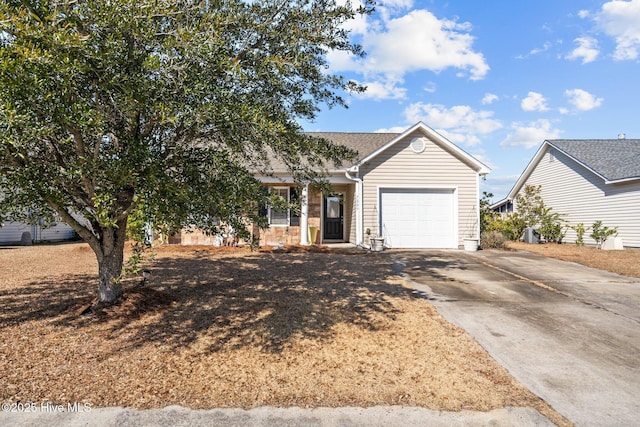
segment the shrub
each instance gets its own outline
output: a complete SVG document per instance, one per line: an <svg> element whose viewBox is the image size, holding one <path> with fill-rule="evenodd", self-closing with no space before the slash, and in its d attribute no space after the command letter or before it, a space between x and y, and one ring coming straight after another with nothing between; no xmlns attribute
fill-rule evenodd
<svg viewBox="0 0 640 427"><path fill-rule="evenodd" d="M480 244L481 248L485 249L489 249L493 248L496 249L504 248L506 240L502 233L498 231L494 230L492 231L486 231L481 234L480 240Z"/></svg>
<svg viewBox="0 0 640 427"><path fill-rule="evenodd" d="M521 193L516 196L515 201L516 211L508 214L499 214L491 211L488 200L493 195L485 192L480 202L481 210L481 232L498 231L506 240L519 240L523 235L525 228L530 227L537 228L546 241L560 243L565 235L566 227L566 222L560 213L554 212L552 208L545 205L541 195L541 186L526 185Z"/></svg>
<svg viewBox="0 0 640 427"><path fill-rule="evenodd" d="M576 238L575 244L578 246L583 246L584 244L584 235L586 231L587 231L589 227L585 228L584 223L581 222L576 225L571 227L576 233L577 237Z"/></svg>
<svg viewBox="0 0 640 427"><path fill-rule="evenodd" d="M553 212L551 208L544 207L541 211L539 232L547 242L552 242L561 243L566 233L566 229L563 225L567 222L561 218L560 214Z"/></svg>
<svg viewBox="0 0 640 427"><path fill-rule="evenodd" d="M589 236L596 241L598 245L598 248L602 248L602 245L608 237L613 235L617 235L617 227L611 228L606 226L602 226L602 221L595 221L592 227L592 232Z"/></svg>

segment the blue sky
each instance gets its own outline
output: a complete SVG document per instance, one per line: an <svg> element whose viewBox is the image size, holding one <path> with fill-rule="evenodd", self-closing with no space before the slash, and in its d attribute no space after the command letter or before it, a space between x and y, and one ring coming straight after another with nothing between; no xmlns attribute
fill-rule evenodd
<svg viewBox="0 0 640 427"><path fill-rule="evenodd" d="M367 85L369 89L364 95L348 96L349 109L324 109L313 123L302 123L306 131L401 132L421 120L493 169L480 190L493 192L495 202L504 197L544 139L615 138L622 132L629 138L640 138L640 0L593 1L589 0L468 0L434 1L391 0L379 2L373 15L349 24L353 40L363 45L368 54L363 60L339 54L330 54L331 71Z"/></svg>

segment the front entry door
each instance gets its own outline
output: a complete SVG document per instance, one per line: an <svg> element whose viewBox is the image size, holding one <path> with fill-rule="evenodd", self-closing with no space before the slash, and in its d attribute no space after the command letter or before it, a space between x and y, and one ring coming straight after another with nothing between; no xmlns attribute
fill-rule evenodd
<svg viewBox="0 0 640 427"><path fill-rule="evenodd" d="M344 215L343 194L333 194L324 197L324 225L323 238L326 240L343 240L344 236Z"/></svg>

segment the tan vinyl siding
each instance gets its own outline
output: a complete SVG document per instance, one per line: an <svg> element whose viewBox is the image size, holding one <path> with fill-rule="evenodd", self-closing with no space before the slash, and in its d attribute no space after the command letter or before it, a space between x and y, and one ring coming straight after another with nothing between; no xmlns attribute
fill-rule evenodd
<svg viewBox="0 0 640 427"><path fill-rule="evenodd" d="M640 247L640 183L636 182L624 184L605 184L603 179L562 153L552 149L555 158L552 162L549 147L525 183L525 185L542 185L542 197L546 205L552 208L554 212L561 213L571 226L581 222L590 227L597 220L603 221L603 225L617 228L625 246ZM575 231L568 229L564 242L574 243L576 238ZM584 236L586 244L596 244L589 236L590 230Z"/></svg>
<svg viewBox="0 0 640 427"><path fill-rule="evenodd" d="M416 154L409 145L413 137L422 137L423 133L415 133L396 143L361 167L360 173L364 183L363 188L364 223L365 239L367 238L366 230L370 228L371 234L379 234L379 204L378 194L379 188L412 188L455 189L456 200L458 210L457 233L458 244L462 245L464 237L477 237L478 217L477 207L479 198L478 191L478 175L470 166L435 142L429 140L424 151Z"/></svg>

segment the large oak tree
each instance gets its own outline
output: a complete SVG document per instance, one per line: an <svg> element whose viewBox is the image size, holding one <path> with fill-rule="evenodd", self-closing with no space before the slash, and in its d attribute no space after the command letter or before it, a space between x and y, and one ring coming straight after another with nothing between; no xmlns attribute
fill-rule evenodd
<svg viewBox="0 0 640 427"><path fill-rule="evenodd" d="M120 281L128 220L134 211L142 212L147 221L174 230L190 224L215 233L219 219L246 234L245 218L261 224L258 206L268 202L269 195L254 175L269 172L269 159L277 158L300 180L316 180L318 171L352 154L343 147L303 134L298 119L313 119L321 106L346 105L339 93L364 89L328 71L327 53L336 50L362 56L360 48L350 42L346 22L370 11L370 4L355 10L351 4L333 0L85 0L3 0L0 9L0 213L15 219L28 215L58 215L95 251L99 267L98 300L103 303L115 302L122 292Z"/></svg>

